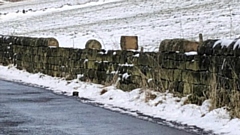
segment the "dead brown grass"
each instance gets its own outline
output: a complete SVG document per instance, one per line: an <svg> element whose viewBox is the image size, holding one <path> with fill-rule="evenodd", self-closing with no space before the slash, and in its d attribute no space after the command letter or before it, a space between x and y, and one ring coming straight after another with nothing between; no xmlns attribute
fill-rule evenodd
<svg viewBox="0 0 240 135"><path fill-rule="evenodd" d="M230 97L231 101L230 103L232 103L228 106L229 108L230 113L233 118L235 117L240 118L240 95L239 91L235 91L235 90L231 93Z"/></svg>
<svg viewBox="0 0 240 135"><path fill-rule="evenodd" d="M153 94L150 90L145 90L145 102L150 102L148 101L153 100L157 98L157 95Z"/></svg>
<svg viewBox="0 0 240 135"><path fill-rule="evenodd" d="M216 109L217 107L217 83L216 76L214 73L212 74L213 78L211 81L210 86L209 98L211 99L211 105L210 110ZM215 71L215 70L216 69L212 70Z"/></svg>
<svg viewBox="0 0 240 135"><path fill-rule="evenodd" d="M155 106L159 106L158 105L163 103L163 101L162 100L158 101L156 104L155 102Z"/></svg>
<svg viewBox="0 0 240 135"><path fill-rule="evenodd" d="M227 90L222 88L218 88L217 85L216 74L213 73L213 78L211 82L211 89L209 95L210 100L211 98L211 106L210 110L212 110L220 107L224 107L229 111L232 118L240 118L240 93L237 89L236 86L231 90ZM232 71L234 76L235 76L235 80L238 80L238 77L236 77L234 71ZM236 85L236 83L234 80L234 85Z"/></svg>

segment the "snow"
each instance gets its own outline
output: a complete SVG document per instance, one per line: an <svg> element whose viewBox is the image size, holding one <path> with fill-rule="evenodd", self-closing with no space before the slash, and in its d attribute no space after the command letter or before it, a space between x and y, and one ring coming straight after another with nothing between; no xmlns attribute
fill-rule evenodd
<svg viewBox="0 0 240 135"><path fill-rule="evenodd" d="M234 45L233 49L239 48L240 43L240 39L239 41L238 39Z"/></svg>
<svg viewBox="0 0 240 135"><path fill-rule="evenodd" d="M221 39L215 42L215 44L214 43L213 48L217 46L215 45L220 45L223 49L223 47L229 47L233 42L234 44L233 49L235 49L239 47L240 43L240 42L239 38L233 40L229 39Z"/></svg>
<svg viewBox="0 0 240 135"><path fill-rule="evenodd" d="M145 51L158 51L160 42L165 39L178 38L184 38L194 40L198 40L198 34L202 32L204 39L219 39L236 38L235 35L240 35L240 26L239 28L240 16L239 5L238 1L191 0L92 0L30 0L13 3L0 0L4 4L0 6L0 24L1 34L6 35L32 36L35 37L55 37L59 42L61 47L84 48L86 42L90 39L98 39L102 44L103 49L109 50L114 49L120 49L120 37L124 35L139 36L139 48L143 47ZM17 70L13 67L6 67L0 66L0 78L13 81L19 81L30 84L45 87L57 93L62 93L70 96L73 91L78 91L80 96L86 98L93 100L92 102L103 103L105 108L119 110L115 107L130 109L127 113L134 115L138 112L152 116L174 121L185 124L198 126L207 130L212 130L216 133L221 134L236 135L240 134L240 119L230 119L228 112L223 107L209 112L210 101L205 101L203 105L199 106L190 104L184 105L185 98L179 98L175 97L170 93L160 93L154 92L158 97L145 103L145 91L138 89L128 92L124 92L115 88L114 86L107 87L90 83L81 82L77 80L67 81L60 78L56 78L41 74L30 74L24 71ZM224 46L228 46L231 40L220 40L219 42ZM238 39L233 48L239 47L240 42ZM107 89L106 94L100 95L102 89ZM185 55L195 55L195 52L190 52ZM126 63L121 66L133 66ZM22 13L24 9L27 13Z"/></svg>
<svg viewBox="0 0 240 135"><path fill-rule="evenodd" d="M126 79L131 76L127 73L124 73L122 76L123 79Z"/></svg>
<svg viewBox="0 0 240 135"><path fill-rule="evenodd" d="M216 41L214 45L212 46L214 47L219 44L222 46L220 47L228 47L234 40L225 39L221 39L221 40Z"/></svg>
<svg viewBox="0 0 240 135"><path fill-rule="evenodd" d="M165 39L178 38L184 38L192 40L198 40L198 34L202 32L204 39L215 38L235 38L234 36L240 34L239 25L240 18L239 5L237 1L189 0L175 0L171 1L159 0L61 0L33 0L29 1L26 1L14 3L8 3L0 6L0 24L1 34L9 35L13 35L50 37L54 37L59 40L60 46L65 47L84 48L87 40L92 39L97 39L102 43L104 49L120 49L120 37L124 35L139 36L139 48L143 47L145 51L157 51L159 47L160 42ZM27 11L25 14L22 13L23 9Z"/></svg>
<svg viewBox="0 0 240 135"><path fill-rule="evenodd" d="M195 51L189 51L191 52L186 52L185 55L189 56L193 55L197 55L197 52Z"/></svg>
<svg viewBox="0 0 240 135"><path fill-rule="evenodd" d="M206 100L201 107L193 104L184 104L187 97L182 98L174 97L173 94L166 92L165 93L155 92L145 89L136 89L129 92L125 92L116 88L115 86L104 86L87 82L82 82L76 79L71 81L67 81L63 79L48 76L41 73L31 74L25 71L19 70L12 66L5 67L0 65L0 79L8 80L13 81L24 83L34 86L43 87L53 91L57 93L63 94L71 96L73 91L79 91L79 98L86 98L91 100L85 102L99 103L103 104L102 107L113 110L118 111L132 115L138 117L137 112L146 115L151 116L155 118L160 118L165 119L169 121L175 121L182 124L187 124L190 126L194 126L194 125L209 131L212 131L217 134L236 135L240 135L240 120L236 118L232 120L225 108L221 108L210 111L210 100ZM150 93L156 95L155 99L146 100L146 93ZM100 94L103 89L107 91L105 94ZM170 122L168 126L173 126ZM125 110L120 109L125 107Z"/></svg>
<svg viewBox="0 0 240 135"><path fill-rule="evenodd" d="M139 54L135 54L134 57L139 57L141 55Z"/></svg>
<svg viewBox="0 0 240 135"><path fill-rule="evenodd" d="M117 64L120 66L133 67L134 65L135 64L130 64L126 63L124 64Z"/></svg>

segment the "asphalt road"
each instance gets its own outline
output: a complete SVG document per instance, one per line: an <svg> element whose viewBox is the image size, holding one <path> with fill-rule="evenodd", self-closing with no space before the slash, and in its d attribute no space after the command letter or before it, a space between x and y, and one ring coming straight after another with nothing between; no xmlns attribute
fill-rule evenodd
<svg viewBox="0 0 240 135"><path fill-rule="evenodd" d="M22 84L5 81L0 80L0 135L192 135L192 134L180 130L165 126L159 125L155 123L135 118L134 117L115 112L81 102L75 98L56 94L46 89L27 86Z"/></svg>

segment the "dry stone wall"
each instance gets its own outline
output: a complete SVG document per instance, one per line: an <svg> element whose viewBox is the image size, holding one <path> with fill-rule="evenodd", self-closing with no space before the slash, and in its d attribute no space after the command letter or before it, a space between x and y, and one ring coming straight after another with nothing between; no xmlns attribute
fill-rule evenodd
<svg viewBox="0 0 240 135"><path fill-rule="evenodd" d="M78 78L83 81L88 81L100 84L109 85L117 83L118 88L128 91L137 88L151 88L155 90L164 91L169 90L179 96L183 96L190 95L189 99L193 103L200 104L206 99L211 98L214 89L219 93L214 95L217 97L216 106L233 105L233 102L231 93L239 91L240 87L238 78L240 75L240 48L233 45L238 41L234 41L228 48L221 45L218 40L210 40L204 41L197 51L198 54L194 55L189 55L183 51L190 42L181 39L171 40L162 43L158 52L138 52L123 50L110 50L80 49L53 47L48 47L44 41L46 40L26 37L0 36L0 64L5 65L13 64L19 69L23 69L29 72L34 73L40 72L46 74L56 77L62 77L68 79L74 79ZM195 46L198 43L194 42Z"/></svg>

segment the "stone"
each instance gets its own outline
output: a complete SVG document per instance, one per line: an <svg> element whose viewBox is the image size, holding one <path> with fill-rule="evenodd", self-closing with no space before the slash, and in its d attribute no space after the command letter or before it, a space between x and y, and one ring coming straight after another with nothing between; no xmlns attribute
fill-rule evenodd
<svg viewBox="0 0 240 135"><path fill-rule="evenodd" d="M174 79L174 70L170 69L161 69L160 71L160 75L161 79L169 81L173 81Z"/></svg>
<svg viewBox="0 0 240 135"><path fill-rule="evenodd" d="M25 37L23 39L22 37L21 44L21 45L26 46L35 46L38 39L37 38Z"/></svg>
<svg viewBox="0 0 240 135"><path fill-rule="evenodd" d="M196 71L200 70L199 62L197 61L193 61L191 62L187 61L186 64L186 69Z"/></svg>
<svg viewBox="0 0 240 135"><path fill-rule="evenodd" d="M176 81L175 83L176 89L175 87L174 91L180 94L181 97L183 95L184 87L184 83L182 82Z"/></svg>
<svg viewBox="0 0 240 135"><path fill-rule="evenodd" d="M107 73L103 71L97 71L95 77L98 78L99 83L98 81L99 84L104 84L106 81L107 77Z"/></svg>
<svg viewBox="0 0 240 135"><path fill-rule="evenodd" d="M121 49L124 50L132 50L130 49L134 50L138 50L138 37L136 36L121 36L120 43Z"/></svg>
<svg viewBox="0 0 240 135"><path fill-rule="evenodd" d="M79 96L79 92L77 91L73 91L72 96L74 96L78 97Z"/></svg>
<svg viewBox="0 0 240 135"><path fill-rule="evenodd" d="M166 39L164 40L160 43L159 52L183 52L181 53L185 52L196 51L198 50L199 43L195 41L191 41L184 39Z"/></svg>
<svg viewBox="0 0 240 135"><path fill-rule="evenodd" d="M87 69L97 69L97 67L95 67L95 61L91 61L93 60L90 61L90 60L85 63L87 63Z"/></svg>
<svg viewBox="0 0 240 135"><path fill-rule="evenodd" d="M46 39L47 41L47 46L50 47L59 47L59 41L58 43L57 39L53 38L48 38Z"/></svg>
<svg viewBox="0 0 240 135"><path fill-rule="evenodd" d="M193 84L185 82L184 81L183 90L183 95L188 95L192 93L193 89Z"/></svg>
<svg viewBox="0 0 240 135"><path fill-rule="evenodd" d="M85 45L85 48L88 49L92 49L101 50L102 46L100 42L94 39L91 39L87 41Z"/></svg>
<svg viewBox="0 0 240 135"><path fill-rule="evenodd" d="M172 72L174 72L173 75L174 73L174 78L173 76L174 81L182 81L182 71L178 69L176 69Z"/></svg>
<svg viewBox="0 0 240 135"><path fill-rule="evenodd" d="M37 39L36 44L36 46L40 46L53 47L59 47L59 43L57 39L53 38L49 37L51 38L41 38Z"/></svg>
<svg viewBox="0 0 240 135"><path fill-rule="evenodd" d="M217 39L215 40L210 39L205 41L204 41L202 46L198 49L198 53L200 54L213 55L214 54L213 49L214 51L213 47L215 43L215 42L219 41Z"/></svg>

